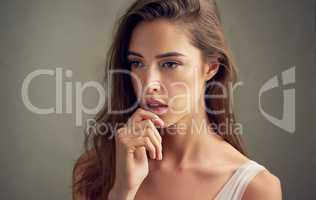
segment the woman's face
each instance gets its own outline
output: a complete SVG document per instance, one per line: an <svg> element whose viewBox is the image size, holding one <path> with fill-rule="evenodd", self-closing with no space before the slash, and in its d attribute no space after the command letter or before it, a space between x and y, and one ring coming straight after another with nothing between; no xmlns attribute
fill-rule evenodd
<svg viewBox="0 0 316 200"><path fill-rule="evenodd" d="M201 51L192 45L189 41L189 39L182 29L166 20L160 19L149 22L142 22L133 31L128 51L128 59L133 77L132 79L133 87L137 96L141 102L141 108L155 112L167 125L171 125L189 114L200 112L203 104L204 86L205 81L210 78L214 73L214 69L209 65L202 62L202 56ZM149 98L154 98L168 105L167 108L160 109L160 111L151 110L145 102Z"/></svg>

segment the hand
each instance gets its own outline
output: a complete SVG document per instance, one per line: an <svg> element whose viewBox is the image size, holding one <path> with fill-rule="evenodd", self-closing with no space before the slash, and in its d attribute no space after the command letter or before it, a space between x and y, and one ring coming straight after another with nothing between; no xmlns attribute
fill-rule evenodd
<svg viewBox="0 0 316 200"><path fill-rule="evenodd" d="M116 175L113 188L117 191L120 191L127 194L130 191L135 194L141 184L149 172L146 150L147 150L151 159L162 159L162 145L161 143L162 139L155 125L160 126L164 126L164 123L156 114L141 108L138 108L128 120L124 126L118 129L115 135L116 149Z"/></svg>

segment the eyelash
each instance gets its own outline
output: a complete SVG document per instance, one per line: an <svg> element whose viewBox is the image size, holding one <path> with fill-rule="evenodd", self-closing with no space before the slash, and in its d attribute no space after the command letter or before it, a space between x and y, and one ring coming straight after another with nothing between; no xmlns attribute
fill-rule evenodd
<svg viewBox="0 0 316 200"><path fill-rule="evenodd" d="M176 67L168 67L166 68L171 68L172 69L177 68L180 64L176 62L172 61L167 61L169 62L163 63L165 64L169 63L168 64L176 65Z"/></svg>
<svg viewBox="0 0 316 200"><path fill-rule="evenodd" d="M180 64L181 65L180 63L172 61L168 61L168 62L163 63L163 65L168 64L176 65L176 67L167 67L165 68L173 69L177 68ZM133 64L136 63L142 63L138 61L129 61L129 65L131 68Z"/></svg>
<svg viewBox="0 0 316 200"><path fill-rule="evenodd" d="M128 64L131 68L132 67L134 63L142 63L138 61L129 61Z"/></svg>

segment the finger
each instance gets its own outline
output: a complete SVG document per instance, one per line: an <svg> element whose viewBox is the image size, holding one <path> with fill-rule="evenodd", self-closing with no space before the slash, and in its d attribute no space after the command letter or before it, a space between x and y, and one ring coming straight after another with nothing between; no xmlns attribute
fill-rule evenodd
<svg viewBox="0 0 316 200"><path fill-rule="evenodd" d="M149 137L149 138L154 146L155 146L157 158L159 158L158 156L160 155L161 149L161 140L160 138L159 139L155 133L155 129L158 133L157 129L154 126L151 120L145 120L137 124L137 126L138 130L134 133L132 137L146 136ZM161 137L160 136L158 132L159 137Z"/></svg>
<svg viewBox="0 0 316 200"><path fill-rule="evenodd" d="M155 130L156 129L158 131L156 127L155 127L153 122L149 119L147 119L140 122L136 123L130 125L129 130L134 134L132 135L137 137L139 136L144 135L147 133L145 132L147 127L149 127ZM158 138L157 138L158 140L160 139ZM158 133L159 135L159 132Z"/></svg>
<svg viewBox="0 0 316 200"><path fill-rule="evenodd" d="M147 126L151 127L152 131L153 130L156 137L160 143L162 142L162 138L159 132L155 126L154 125L152 121L148 121L148 122Z"/></svg>
<svg viewBox="0 0 316 200"><path fill-rule="evenodd" d="M134 114L134 116L131 121L136 123L144 120L149 119L153 120L154 124L158 125L159 126L163 126L164 124L164 122L159 116L152 112L146 110L142 108L138 108Z"/></svg>
<svg viewBox="0 0 316 200"><path fill-rule="evenodd" d="M149 137L150 140L155 147L156 151L156 156L158 159L161 151L161 145L156 136L155 135L154 130L148 126L146 129L146 131L147 135L145 136Z"/></svg>
<svg viewBox="0 0 316 200"><path fill-rule="evenodd" d="M128 130L124 128L121 128L117 129L114 135L115 141L116 142L118 142L121 138L125 136L127 131L125 130Z"/></svg>
<svg viewBox="0 0 316 200"><path fill-rule="evenodd" d="M147 130L148 136L155 147L156 151L156 158L160 160L161 160L160 157L162 149L161 144L156 137L154 132L151 128L147 128Z"/></svg>
<svg viewBox="0 0 316 200"><path fill-rule="evenodd" d="M132 139L132 144L135 148L144 147L145 147L147 151L148 151L151 158L154 159L156 158L156 152L155 147L152 143L149 137L143 137L141 136L137 138L133 140Z"/></svg>
<svg viewBox="0 0 316 200"><path fill-rule="evenodd" d="M155 127L151 121L149 123L149 127L150 126L152 131L153 131L154 136L157 138L159 145L159 150L157 152L157 156L160 161L162 158L162 138L159 132L156 127Z"/></svg>

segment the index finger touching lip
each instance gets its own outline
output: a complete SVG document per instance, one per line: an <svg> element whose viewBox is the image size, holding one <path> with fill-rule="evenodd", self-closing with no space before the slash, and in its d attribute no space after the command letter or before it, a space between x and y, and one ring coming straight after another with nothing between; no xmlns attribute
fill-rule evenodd
<svg viewBox="0 0 316 200"><path fill-rule="evenodd" d="M157 125L162 126L164 125L164 122L159 116L152 112L145 110L141 108L138 110L139 114L140 115L135 116L135 122L144 121L142 120L150 119L153 123Z"/></svg>
<svg viewBox="0 0 316 200"><path fill-rule="evenodd" d="M158 118L153 118L155 119L151 119L152 122L157 125L161 127L165 126L164 125L164 121L162 119Z"/></svg>

